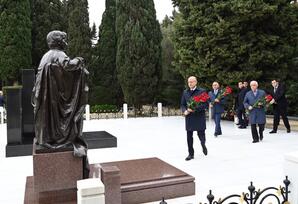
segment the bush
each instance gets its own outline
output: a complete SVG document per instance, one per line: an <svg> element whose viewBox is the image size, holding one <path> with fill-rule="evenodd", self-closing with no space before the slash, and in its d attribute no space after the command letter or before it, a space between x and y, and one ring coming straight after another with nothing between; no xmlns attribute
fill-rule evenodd
<svg viewBox="0 0 298 204"><path fill-rule="evenodd" d="M91 106L91 113L109 113L113 112L114 113L119 111L119 108L115 105L101 104L103 105L95 105Z"/></svg>

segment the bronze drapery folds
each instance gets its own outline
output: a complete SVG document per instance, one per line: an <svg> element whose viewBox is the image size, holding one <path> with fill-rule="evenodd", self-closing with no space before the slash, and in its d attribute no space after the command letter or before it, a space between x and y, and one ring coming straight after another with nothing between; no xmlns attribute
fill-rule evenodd
<svg viewBox="0 0 298 204"><path fill-rule="evenodd" d="M37 72L35 85L33 89L32 99L32 103L34 107L35 123L35 132L37 144L48 149L55 149L66 148L73 144L74 150L74 155L80 157L86 156L87 152L87 145L82 136L83 120L83 115L88 96L88 87L86 82L86 78L89 73L85 67L83 58L78 57L71 60L65 53L64 50L67 46L66 39L66 33L59 31L51 31L46 38L50 49L42 58Z"/></svg>

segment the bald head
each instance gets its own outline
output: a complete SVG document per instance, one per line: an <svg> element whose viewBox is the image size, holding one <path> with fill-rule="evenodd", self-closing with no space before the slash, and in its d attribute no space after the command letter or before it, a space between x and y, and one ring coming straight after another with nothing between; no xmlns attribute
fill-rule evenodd
<svg viewBox="0 0 298 204"><path fill-rule="evenodd" d="M214 90L218 90L220 86L218 82L214 81L216 82L213 82L212 87Z"/></svg>
<svg viewBox="0 0 298 204"><path fill-rule="evenodd" d="M258 82L256 81L252 81L250 82L250 86L253 92L254 91L258 88Z"/></svg>
<svg viewBox="0 0 298 204"><path fill-rule="evenodd" d="M188 79L188 85L190 89L192 89L196 87L197 83L197 78L194 76L190 76Z"/></svg>

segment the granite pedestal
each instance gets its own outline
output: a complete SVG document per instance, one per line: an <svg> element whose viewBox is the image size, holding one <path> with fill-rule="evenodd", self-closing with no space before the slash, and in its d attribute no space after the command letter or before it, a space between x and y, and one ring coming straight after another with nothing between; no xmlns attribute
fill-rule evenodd
<svg viewBox="0 0 298 204"><path fill-rule="evenodd" d="M98 172L98 168L101 168L101 178L105 186L106 192L106 200L115 198L119 189L115 188L109 188L110 185L116 185L118 180L114 178L116 174L117 178L117 168L120 172L120 180L121 202L123 204L137 204L141 203L159 201L163 198L168 199L186 196L190 196L195 194L195 178L188 174L157 158L150 158L146 159L143 159L103 163L98 165L90 165L91 175L98 175L94 172ZM107 169L115 173L114 174L110 173L114 180L113 184L105 182L109 179L109 175ZM113 195L109 199L109 194ZM114 192L109 192L109 190Z"/></svg>
<svg viewBox="0 0 298 204"><path fill-rule="evenodd" d="M76 193L77 181L83 179L83 158L78 158L73 156L73 151L68 151L48 153L36 153L36 148L33 144L33 177L27 177L27 181L26 186L24 204L55 204L59 203L63 204L70 203L76 203Z"/></svg>

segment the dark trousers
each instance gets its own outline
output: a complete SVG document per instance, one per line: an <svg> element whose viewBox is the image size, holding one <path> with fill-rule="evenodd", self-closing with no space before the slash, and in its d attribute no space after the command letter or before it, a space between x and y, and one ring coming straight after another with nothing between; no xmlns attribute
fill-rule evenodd
<svg viewBox="0 0 298 204"><path fill-rule="evenodd" d="M216 113L214 114L215 128L215 134L222 134L220 120L221 122L221 113Z"/></svg>
<svg viewBox="0 0 298 204"><path fill-rule="evenodd" d="M265 125L266 124L258 124L259 129L259 133L257 130L257 124L251 124L251 129L253 141L259 141L261 137L262 139L263 137L263 133Z"/></svg>
<svg viewBox="0 0 298 204"><path fill-rule="evenodd" d="M247 124L247 119L245 113L245 109L241 109L239 110L238 108L237 112L237 116L239 120L239 125L243 127L245 127L249 124Z"/></svg>
<svg viewBox="0 0 298 204"><path fill-rule="evenodd" d="M277 107L275 108L274 109L274 115L273 130L276 131L277 131L279 123L280 123L280 116L282 116L283 122L285 126L288 129L286 130L290 130L290 126L287 116L286 111L280 110L281 109Z"/></svg>
<svg viewBox="0 0 298 204"><path fill-rule="evenodd" d="M193 131L187 131L187 137L188 149L189 155L193 155L192 156L194 155L193 142ZM204 130L202 131L197 131L198 136L200 140L202 147L205 146L206 139L205 135L205 131Z"/></svg>

